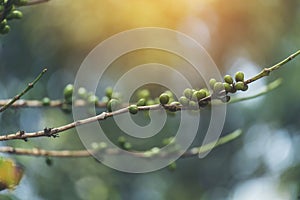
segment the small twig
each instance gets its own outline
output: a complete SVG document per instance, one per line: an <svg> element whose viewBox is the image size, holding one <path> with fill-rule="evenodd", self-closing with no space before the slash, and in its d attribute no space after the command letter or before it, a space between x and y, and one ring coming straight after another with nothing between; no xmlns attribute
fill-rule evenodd
<svg viewBox="0 0 300 200"><path fill-rule="evenodd" d="M245 81L245 84L248 84L253 82L259 79L269 75L271 72L278 69L285 64L292 60L299 55L300 55L300 50L298 50L298 51L291 55L285 59L269 68L264 68L260 73L249 79Z"/></svg>
<svg viewBox="0 0 300 200"><path fill-rule="evenodd" d="M212 142L202 146L193 148L184 153L181 157L184 158L190 157L204 153L224 144L229 142L237 138L242 134L242 130L240 129L237 130L227 135L220 138L217 142L218 143Z"/></svg>
<svg viewBox="0 0 300 200"><path fill-rule="evenodd" d="M45 105L44 105L42 101L38 100L25 100L21 99L21 100L16 101L9 107L18 108L24 108L28 107L33 108L49 107L54 108L60 108L66 103L62 100L51 100L49 104ZM73 101L72 105L75 107L83 107L90 106L90 105L87 101L78 99L78 100ZM95 105L96 107L97 108L106 108L106 103L104 102L99 102ZM0 106L2 106L6 104L12 100L10 99L2 99L4 100L0 100Z"/></svg>
<svg viewBox="0 0 300 200"><path fill-rule="evenodd" d="M0 147L0 153L3 153L17 155L37 156L50 157L60 157L64 158L73 157L90 157L91 154L100 153L99 150L80 150L74 151L64 150L50 151L42 149L36 148L31 149L17 148L7 146L5 147ZM199 147L195 147L188 150L181 155L181 158L186 158L196 156L201 153L204 153L224 144L232 141L237 138L242 134L242 130L237 130L229 134L220 138L217 143L213 142ZM109 148L100 150L101 154L110 155L121 155L125 152L118 149ZM153 157L148 155L143 152L131 151L133 152L127 152L137 157L146 158L150 158ZM154 156L168 157L170 155L164 154L160 155L156 153ZM174 153L170 153L170 154L174 155ZM181 152L177 152L178 154Z"/></svg>
<svg viewBox="0 0 300 200"><path fill-rule="evenodd" d="M127 107L115 111L107 113L108 112L102 112L101 114L88 118L70 123L66 125L55 128L53 128L49 131L45 132L45 130L35 132L19 134L21 133L19 132L12 134L4 135L0 136L0 141L12 140L17 139L22 139L22 140L30 138L39 137L43 137L47 136L47 137L55 135L57 136L57 134L76 127L82 125L91 123L102 120L105 120L106 118L122 114L128 112L128 108ZM172 106L167 105L163 107L160 105L152 105L150 106L141 106L137 108L140 110L156 110L171 109L174 107Z"/></svg>
<svg viewBox="0 0 300 200"><path fill-rule="evenodd" d="M86 157L90 156L90 155L89 151L85 150L71 151L64 150L60 151L48 151L43 149L35 148L31 149L17 148L6 146L2 147L0 147L0 152L3 153L17 155L39 156L52 157Z"/></svg>
<svg viewBox="0 0 300 200"><path fill-rule="evenodd" d="M36 100L25 100L21 99L14 102L10 107L13 108L28 108L26 107L35 108L49 107L54 108L62 108L65 102L62 100L51 100L49 104L50 105L45 106L42 101ZM282 79L278 79L270 83L263 89L258 93L254 95L242 98L232 98L227 104L235 103L238 102L252 99L263 95L275 89L281 85L282 81ZM78 99L78 100L73 101L72 105L75 107L86 107L91 105L85 100ZM97 108L106 108L107 104L106 102L99 102L94 106ZM4 100L0 100L0 107L6 105L9 101L10 103L11 99L8 99ZM127 105L122 105L122 107L125 107L129 105ZM220 104L220 102L216 103L214 104Z"/></svg>
<svg viewBox="0 0 300 200"><path fill-rule="evenodd" d="M0 112L2 112L6 110L8 108L15 102L28 92L28 91L34 87L34 86L42 77L47 71L47 69L44 69L36 78L33 82L29 83L27 87L20 93L17 95L6 104L0 108Z"/></svg>

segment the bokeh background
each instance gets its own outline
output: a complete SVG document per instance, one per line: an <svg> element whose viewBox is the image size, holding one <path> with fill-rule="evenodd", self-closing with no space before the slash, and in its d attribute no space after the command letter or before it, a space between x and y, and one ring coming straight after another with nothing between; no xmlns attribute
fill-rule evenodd
<svg viewBox="0 0 300 200"><path fill-rule="evenodd" d="M300 48L300 0L266 0L262 1L214 0L164 0L158 1L136 0L127 1L117 0L52 0L47 3L35 6L22 8L24 19L12 22L12 30L8 35L0 37L0 99L6 99L15 95L46 66L49 70L47 74L32 91L24 97L28 99L40 99L47 95L53 99L62 99L64 86L68 83L72 83L80 64L90 51L100 42L117 33L134 28L152 26L174 29L187 34L204 46L223 74L244 70L247 77L257 73L264 67L274 64ZM250 86L249 93L258 91L262 86L279 77L283 78L283 85L271 93L253 100L229 106L224 130L224 134L241 127L244 131L243 136L231 143L222 146L214 150L204 159L192 158L177 161L177 170L172 172L166 169L146 174L130 174L119 172L97 163L92 158L68 159L53 159L53 166L47 166L44 158L11 156L25 167L25 175L18 187L13 191L1 192L17 199L134 199L192 199L211 200L232 199L236 200L259 199L297 199L299 195L300 159L298 153L300 146L299 117L300 109L299 74L300 57L266 78ZM71 122L72 116L57 109L26 109L10 109L0 115L1 135L20 130L33 131L56 126ZM57 139L33 139L26 143L21 141L2 142L0 145L9 145L28 148L37 147L48 149L82 149L83 147L75 131L71 130L63 134ZM133 58L145 62L153 58L160 59L154 52L151 56L137 53ZM109 78L120 72L118 68L107 76L107 85L111 84ZM99 91L99 96L103 95L104 86Z"/></svg>

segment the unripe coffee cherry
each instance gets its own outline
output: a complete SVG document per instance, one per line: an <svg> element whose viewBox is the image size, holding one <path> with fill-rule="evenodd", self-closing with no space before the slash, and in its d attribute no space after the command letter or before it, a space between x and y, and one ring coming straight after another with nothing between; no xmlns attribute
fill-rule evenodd
<svg viewBox="0 0 300 200"><path fill-rule="evenodd" d="M78 97L82 99L86 99L88 96L87 91L84 87L80 87L77 92Z"/></svg>
<svg viewBox="0 0 300 200"><path fill-rule="evenodd" d="M229 84L233 84L233 78L229 75L225 75L224 77L224 81Z"/></svg>
<svg viewBox="0 0 300 200"><path fill-rule="evenodd" d="M143 98L142 98L138 100L137 105L138 106L145 106L146 104L146 100Z"/></svg>
<svg viewBox="0 0 300 200"><path fill-rule="evenodd" d="M105 90L105 94L108 98L112 98L113 90L113 88L111 87L107 87Z"/></svg>
<svg viewBox="0 0 300 200"><path fill-rule="evenodd" d="M138 109L137 105L130 105L128 108L129 112L132 114L137 114L138 110Z"/></svg>
<svg viewBox="0 0 300 200"><path fill-rule="evenodd" d="M221 92L223 89L224 91L224 88L223 83L219 82L216 82L213 89L216 94L217 92L217 94Z"/></svg>
<svg viewBox="0 0 300 200"><path fill-rule="evenodd" d="M99 99L96 95L90 95L89 97L88 95L87 101L90 105L94 105L98 103Z"/></svg>
<svg viewBox="0 0 300 200"><path fill-rule="evenodd" d="M160 95L159 100L162 105L164 105L168 103L170 98L168 94L164 93Z"/></svg>
<svg viewBox="0 0 300 200"><path fill-rule="evenodd" d="M194 101L190 101L189 103L189 107L193 109L198 109L198 103Z"/></svg>
<svg viewBox="0 0 300 200"><path fill-rule="evenodd" d="M234 86L236 90L243 90L245 85L244 82L240 81L237 82L237 84L236 82Z"/></svg>
<svg viewBox="0 0 300 200"><path fill-rule="evenodd" d="M74 86L72 84L68 84L64 89L64 98L67 103L71 103L72 101L72 97L74 89Z"/></svg>
<svg viewBox="0 0 300 200"><path fill-rule="evenodd" d="M195 91L192 96L192 98L194 101L198 101L203 98L206 97L206 93L203 89L202 91L198 90L200 91Z"/></svg>
<svg viewBox="0 0 300 200"><path fill-rule="evenodd" d="M146 105L148 106L151 105L155 105L155 101L151 99L150 99L146 101Z"/></svg>
<svg viewBox="0 0 300 200"><path fill-rule="evenodd" d="M144 98L144 99L148 100L150 97L150 91L147 89L141 89L143 90L139 90L137 94L138 99Z"/></svg>
<svg viewBox="0 0 300 200"><path fill-rule="evenodd" d="M51 101L48 97L44 97L42 100L42 105L45 106L49 106Z"/></svg>
<svg viewBox="0 0 300 200"><path fill-rule="evenodd" d="M111 99L107 104L107 108L109 112L113 112L111 111L118 109L120 107L120 103L119 100L115 99Z"/></svg>
<svg viewBox="0 0 300 200"><path fill-rule="evenodd" d="M224 88L226 92L231 92L233 88L230 84L226 82L227 83L223 83Z"/></svg>
<svg viewBox="0 0 300 200"><path fill-rule="evenodd" d="M0 28L0 34L7 34L10 30L10 26L9 25L5 25L1 30Z"/></svg>
<svg viewBox="0 0 300 200"><path fill-rule="evenodd" d="M246 84L244 84L244 89L243 87L242 91L247 91L248 89L248 85Z"/></svg>
<svg viewBox="0 0 300 200"><path fill-rule="evenodd" d="M240 82L239 81L243 82L244 80L244 73L240 71L235 74L235 78L236 82Z"/></svg>
<svg viewBox="0 0 300 200"><path fill-rule="evenodd" d="M193 94L193 93L192 89L188 88L186 88L183 93L183 94L187 99L191 99Z"/></svg>
<svg viewBox="0 0 300 200"><path fill-rule="evenodd" d="M189 104L189 99L184 96L181 96L179 100L179 101L182 105L183 106L188 106Z"/></svg>
<svg viewBox="0 0 300 200"><path fill-rule="evenodd" d="M22 12L18 10L14 10L13 12L12 10L12 15L14 19L21 19L23 16Z"/></svg>
<svg viewBox="0 0 300 200"><path fill-rule="evenodd" d="M213 78L209 80L209 84L212 90L213 88L214 90L214 86L217 82L216 79Z"/></svg>
<svg viewBox="0 0 300 200"><path fill-rule="evenodd" d="M209 92L207 88L203 88L205 89L200 89L199 92L201 93L202 97L201 99L207 97L205 96L209 96Z"/></svg>
<svg viewBox="0 0 300 200"><path fill-rule="evenodd" d="M5 18L4 20L0 22L0 29L3 29L7 24L7 20Z"/></svg>

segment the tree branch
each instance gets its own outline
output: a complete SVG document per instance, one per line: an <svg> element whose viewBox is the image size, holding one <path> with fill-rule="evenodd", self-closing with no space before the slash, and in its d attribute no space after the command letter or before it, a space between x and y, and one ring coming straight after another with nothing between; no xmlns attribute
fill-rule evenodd
<svg viewBox="0 0 300 200"><path fill-rule="evenodd" d="M54 107L61 108L64 104L65 102L62 100L54 100L50 101L49 105L47 105L45 106L42 101L36 100L25 100L21 99L23 100L19 100L13 103L10 107L17 108L24 108L28 107L33 108L50 107ZM76 100L73 102L73 106L78 107L84 107L90 105L87 101L83 100ZM98 102L95 106L98 108L106 108L106 103L104 102ZM0 106L2 106L8 103L12 99L8 99L4 100L0 100Z"/></svg>
<svg viewBox="0 0 300 200"><path fill-rule="evenodd" d="M122 114L128 112L128 107L127 107L111 112L103 112L100 114L93 117L88 118L80 120L55 128L51 128L49 129L45 128L44 130L35 132L27 133L23 131L20 131L16 133L4 135L0 136L0 141L19 139L27 140L28 138L41 137L57 137L59 133L63 132L81 125L90 123L102 120L104 120L109 117ZM277 64L269 68L266 68L261 72L257 75L245 81L245 83L250 83L255 81L265 76L264 71L269 71L269 73L280 68L282 66L300 54L300 50L290 56ZM173 112L188 109L190 108L185 108L180 105L161 105L157 104L157 105L146 106L142 106L138 107L138 110L160 110L165 109ZM212 101L212 95L207 96L207 97L200 99L199 103L206 101ZM28 84L33 86L41 77L46 71L44 70L37 78L32 84ZM27 87L21 94L25 93L32 87ZM12 100L15 100L19 98L18 95ZM13 103L13 102L9 104L11 105Z"/></svg>
<svg viewBox="0 0 300 200"><path fill-rule="evenodd" d="M128 112L128 107L111 112L102 112L101 114L88 118L70 123L56 128L50 128L48 129L46 128L43 130L35 132L27 133L23 131L19 131L19 132L13 134L9 134L0 136L0 141L12 140L17 139L27 140L28 138L41 137L57 137L59 132L60 133L70 129L74 128L78 126L91 123L102 120L105 120L106 118L118 115ZM169 109L173 109L173 106L168 105L162 106L158 104L159 105L143 106L138 107L138 110L158 110ZM176 108L179 110L180 108L181 107Z"/></svg>
<svg viewBox="0 0 300 200"><path fill-rule="evenodd" d="M17 95L6 104L4 105L0 108L0 112L2 112L6 110L8 108L15 102L28 92L28 91L34 87L34 86L42 77L47 71L47 69L44 69L36 78L33 82L29 83L27 87L20 93Z"/></svg>
<svg viewBox="0 0 300 200"><path fill-rule="evenodd" d="M117 149L109 148L98 150L93 149L89 150L82 150L72 151L66 150L50 151L42 149L36 148L31 149L17 148L6 146L0 148L0 153L10 154L17 155L36 156L49 157L60 157L64 158L73 157L90 157L92 154L99 153L107 155L123 155L124 151ZM239 129L227 135L220 138L217 143L213 142L199 147L195 147L188 150L182 153L181 158L186 158L196 156L202 153L204 153L224 144L234 140L239 137L243 132ZM167 157L174 154L174 152L167 154L158 154L152 155L145 152L131 151L126 153L130 153L134 156L144 158L150 158L154 156ZM181 152L177 152L178 155Z"/></svg>
<svg viewBox="0 0 300 200"><path fill-rule="evenodd" d="M264 68L260 73L253 77L249 79L244 82L246 84L248 84L257 80L264 77L269 75L272 71L276 70L283 66L285 64L292 60L300 54L300 50L298 50L298 51L288 57L280 62L276 64L271 67L267 68Z"/></svg>

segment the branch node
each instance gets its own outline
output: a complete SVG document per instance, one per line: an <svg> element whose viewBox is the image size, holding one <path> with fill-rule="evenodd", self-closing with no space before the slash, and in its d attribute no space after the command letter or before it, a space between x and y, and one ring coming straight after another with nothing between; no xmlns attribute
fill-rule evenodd
<svg viewBox="0 0 300 200"><path fill-rule="evenodd" d="M51 137L51 132L52 128L49 128L45 127L44 130L44 134L49 137Z"/></svg>

